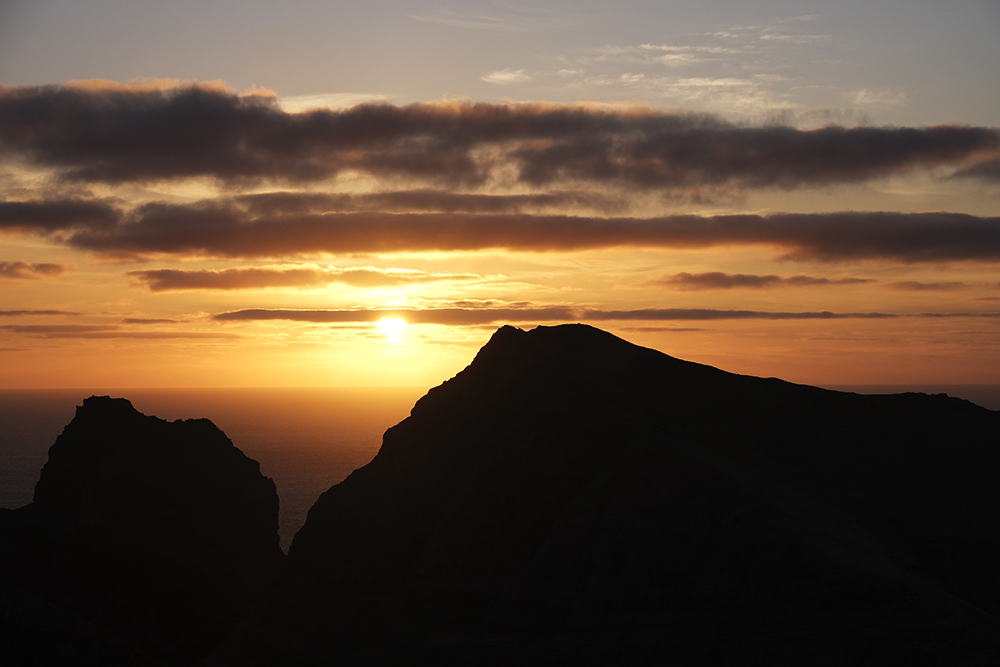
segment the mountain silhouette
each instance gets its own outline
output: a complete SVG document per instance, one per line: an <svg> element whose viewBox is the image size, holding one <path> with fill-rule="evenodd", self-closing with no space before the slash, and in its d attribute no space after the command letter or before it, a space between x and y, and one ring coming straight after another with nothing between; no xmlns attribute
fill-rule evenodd
<svg viewBox="0 0 1000 667"><path fill-rule="evenodd" d="M165 421L140 414L124 399L89 397L52 447L30 506L0 512L0 664L6 665L592 665L1000 665L1000 484L1000 414L943 394L865 396L729 373L639 347L587 325L565 325L524 331L503 326L464 371L418 400L409 417L387 431L377 457L318 498L284 559L277 545L277 499L273 483L208 420Z"/></svg>
<svg viewBox="0 0 1000 667"><path fill-rule="evenodd" d="M276 582L284 557L277 543L278 500L274 484L207 418L170 422L138 413L128 400L97 396L86 399L51 448L30 505L16 510L0 510L0 665L188 664L222 641L247 608Z"/></svg>
<svg viewBox="0 0 1000 667"><path fill-rule="evenodd" d="M408 418L387 431L378 456L320 497L291 546L284 577L263 608L210 657L212 665L289 660L297 664L571 665L1000 665L1000 483L1000 415L959 399L919 394L865 396L728 373L639 347L586 325L566 325L525 330L500 328L467 368L419 400Z"/></svg>

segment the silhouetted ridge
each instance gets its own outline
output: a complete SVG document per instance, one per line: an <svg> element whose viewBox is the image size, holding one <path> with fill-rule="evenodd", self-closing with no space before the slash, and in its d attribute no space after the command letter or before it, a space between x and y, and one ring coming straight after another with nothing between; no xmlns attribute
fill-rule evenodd
<svg viewBox="0 0 1000 667"><path fill-rule="evenodd" d="M167 421L141 415L124 399L89 397L53 446L30 506L0 512L0 660L4 664L142 665L185 664L204 658L205 664L662 665L1000 665L1000 484L1000 414L945 395L862 396L729 373L641 348L589 326L567 325L527 331L503 326L466 369L419 400L408 418L387 431L377 457L321 496L294 540L278 586L277 498L272 482L208 420Z"/></svg>
<svg viewBox="0 0 1000 667"><path fill-rule="evenodd" d="M1 647L13 665L57 662L60 651L74 654L72 665L157 660L187 664L221 641L250 604L274 584L283 560L277 537L278 500L273 482L260 474L259 465L239 451L218 427L205 419L169 422L137 412L128 400L105 397L87 398L51 448L30 506L0 514L0 577L7 583L6 604L26 611L24 615L8 614L21 637L4 637ZM48 602L31 601L32 594ZM51 624L64 629L53 633Z"/></svg>
<svg viewBox="0 0 1000 667"><path fill-rule="evenodd" d="M251 658L354 664L645 664L882 665L994 664L1000 657L1000 526L994 513L1000 504L1000 414L940 395L861 396L733 374L640 348L589 326L569 325L527 331L502 327L466 369L419 400L408 419L388 430L375 459L321 496L291 546L285 584L271 597L266 611L212 658L217 665Z"/></svg>

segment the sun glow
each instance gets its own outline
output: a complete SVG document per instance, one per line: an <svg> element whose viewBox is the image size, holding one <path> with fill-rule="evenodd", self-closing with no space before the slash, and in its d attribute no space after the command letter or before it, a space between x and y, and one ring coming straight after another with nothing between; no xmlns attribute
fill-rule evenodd
<svg viewBox="0 0 1000 667"><path fill-rule="evenodd" d="M408 325L404 320L397 318L382 318L377 324L389 340L395 340L404 333Z"/></svg>

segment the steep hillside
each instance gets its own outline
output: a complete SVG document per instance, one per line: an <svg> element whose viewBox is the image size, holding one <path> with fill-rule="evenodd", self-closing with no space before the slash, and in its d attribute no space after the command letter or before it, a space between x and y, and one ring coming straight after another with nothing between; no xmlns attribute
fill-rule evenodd
<svg viewBox="0 0 1000 667"><path fill-rule="evenodd" d="M592 327L568 325L524 331L502 327L465 370L421 399L407 419L388 431L377 458L320 497L291 547L286 578L263 613L213 656L213 664L252 659L302 660L309 665L340 658L346 664L775 664L996 664L1000 655L1000 524L995 515L1000 503L1000 415L959 399L927 395L861 396L728 373L638 347Z"/></svg>

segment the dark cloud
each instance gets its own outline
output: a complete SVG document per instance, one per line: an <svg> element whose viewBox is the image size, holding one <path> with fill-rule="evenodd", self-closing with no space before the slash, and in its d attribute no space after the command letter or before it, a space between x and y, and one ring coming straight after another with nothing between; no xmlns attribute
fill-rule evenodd
<svg viewBox="0 0 1000 667"><path fill-rule="evenodd" d="M122 329L116 325L105 326L101 325L0 325L0 329L43 338L113 339L115 338L154 339L188 339L237 338L242 336L231 333L199 332L141 331Z"/></svg>
<svg viewBox="0 0 1000 667"><path fill-rule="evenodd" d="M683 327L661 326L641 326L637 327L620 327L619 330L628 332L643 333L697 332L702 331L706 331L706 329L697 327Z"/></svg>
<svg viewBox="0 0 1000 667"><path fill-rule="evenodd" d="M218 321L253 321L284 320L315 323L344 323L377 322L384 318L400 318L411 324L479 325L500 322L565 321L574 320L574 309L567 307L549 307L545 308L455 308L397 309L285 310L249 309L215 314L212 319Z"/></svg>
<svg viewBox="0 0 1000 667"><path fill-rule="evenodd" d="M66 241L74 247L107 255L138 256L161 254L188 256L240 257L285 257L322 252L337 254L498 249L535 252L587 250L620 246L678 248L699 248L752 244L776 247L784 258L831 262L849 260L891 260L903 262L1000 261L1000 218L940 212L932 213L845 212L839 213L710 216L680 215L645 219L523 214L305 213L254 216L230 200L181 205L158 203L141 206L127 222L108 229L75 231Z"/></svg>
<svg viewBox="0 0 1000 667"><path fill-rule="evenodd" d="M0 231L34 232L46 234L62 230L86 228L95 230L113 227L120 220L121 212L106 202L91 200L68 199L45 201L0 201Z"/></svg>
<svg viewBox="0 0 1000 667"><path fill-rule="evenodd" d="M299 310L289 309L248 309L219 313L211 317L217 321L271 321L278 320L328 324L377 322L384 318L401 318L411 324L472 325L553 321L565 322L610 321L702 321L725 320L824 320L847 319L890 319L904 317L931 318L1000 318L1000 313L921 313L899 314L876 312L851 312L841 313L826 311L788 312L687 308L616 310L589 309L567 306L500 308L484 308L370 309Z"/></svg>
<svg viewBox="0 0 1000 667"><path fill-rule="evenodd" d="M164 318L123 318L120 322L127 325L132 324L144 325L184 323L188 320L180 320Z"/></svg>
<svg viewBox="0 0 1000 667"><path fill-rule="evenodd" d="M461 193L431 189L415 189L364 194L276 192L246 195L235 198L233 203L245 208L249 215L262 216L297 213L369 211L400 212L486 213L516 213L549 209L583 208L610 213L623 210L626 206L623 196L591 191L558 191L530 194L489 194Z"/></svg>
<svg viewBox="0 0 1000 667"><path fill-rule="evenodd" d="M784 284L791 286L837 285L853 285L871 283L875 281L872 279L854 278L850 277L833 279L823 278L801 275L795 275L784 279Z"/></svg>
<svg viewBox="0 0 1000 667"><path fill-rule="evenodd" d="M785 278L777 275L729 274L721 272L708 272L696 274L682 272L671 276L667 276L652 283L678 287L683 290L707 290L740 288L761 289L783 286L818 286L859 284L873 282L869 279L851 278L832 279L802 275L797 275Z"/></svg>
<svg viewBox="0 0 1000 667"><path fill-rule="evenodd" d="M951 291L963 289L967 287L966 283L960 282L942 282L926 283L915 281L899 281L887 284L889 288L902 291Z"/></svg>
<svg viewBox="0 0 1000 667"><path fill-rule="evenodd" d="M935 319L960 318L1000 318L1000 312L986 313L950 312L946 313L925 312L914 315L916 317Z"/></svg>
<svg viewBox="0 0 1000 667"><path fill-rule="evenodd" d="M0 310L0 316L21 316L44 315L73 316L77 316L81 314L79 312L59 310Z"/></svg>
<svg viewBox="0 0 1000 667"><path fill-rule="evenodd" d="M703 321L710 320L755 319L775 320L873 318L891 318L897 315L881 313L785 312L750 311L745 310L681 309L602 310L556 306L541 308L449 308L370 310L283 310L249 309L216 314L211 318L218 321L252 321L283 320L318 323L341 323L376 322L384 318L401 318L411 324L472 325L505 322L570 321L658 321L681 320Z"/></svg>
<svg viewBox="0 0 1000 667"><path fill-rule="evenodd" d="M71 269L71 267L62 264L50 263L28 263L21 261L5 262L7 261L0 261L0 278L27 279L34 279L59 275Z"/></svg>
<svg viewBox="0 0 1000 667"><path fill-rule="evenodd" d="M602 182L630 188L672 189L724 185L739 187L793 187L857 181L920 168L965 164L1000 148L1000 133L996 128L947 126L917 128L829 127L806 131L785 127L744 127L705 115L663 113L650 110L618 110L582 105L432 103L400 107L369 103L348 109L285 113L273 98L235 95L216 88L190 86L165 90L50 86L0 88L0 148L34 163L59 169L65 178L87 181L120 182L207 176L233 182L259 179L300 183L328 179L349 169L384 178L419 179L454 185L479 186L501 170L521 183L548 187L561 182Z"/></svg>
<svg viewBox="0 0 1000 667"><path fill-rule="evenodd" d="M244 267L214 271L210 270L177 270L167 269L130 271L127 275L144 284L152 291L211 289L228 290L279 287L307 287L338 283L359 287L375 287L449 280L470 280L480 278L473 274L432 274L415 271L397 271L372 268L323 269L317 268L270 268Z"/></svg>
<svg viewBox="0 0 1000 667"><path fill-rule="evenodd" d="M665 309L613 310L586 310L581 312L584 320L599 321L614 320L623 321L694 320L692 321L757 319L770 320L881 319L898 317L898 315L877 312L859 313L836 313L828 311L783 312L743 310L694 309L671 308Z"/></svg>
<svg viewBox="0 0 1000 667"><path fill-rule="evenodd" d="M45 335L67 333L93 333L111 331L119 328L115 326L89 325L2 325L3 329L19 333L24 333L40 335Z"/></svg>
<svg viewBox="0 0 1000 667"><path fill-rule="evenodd" d="M981 162L960 170L956 172L955 177L964 178L975 178L990 182L1000 183L1000 157L994 159Z"/></svg>

